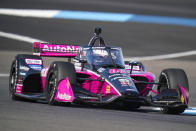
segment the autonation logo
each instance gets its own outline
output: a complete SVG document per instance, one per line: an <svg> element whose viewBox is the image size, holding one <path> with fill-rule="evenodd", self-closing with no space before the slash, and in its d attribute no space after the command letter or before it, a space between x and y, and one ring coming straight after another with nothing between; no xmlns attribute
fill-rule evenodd
<svg viewBox="0 0 196 131"><path fill-rule="evenodd" d="M42 51L45 51L48 52L46 51L51 52L76 52L78 48L77 46L72 46L58 45L42 45L44 46L40 48L42 48Z"/></svg>

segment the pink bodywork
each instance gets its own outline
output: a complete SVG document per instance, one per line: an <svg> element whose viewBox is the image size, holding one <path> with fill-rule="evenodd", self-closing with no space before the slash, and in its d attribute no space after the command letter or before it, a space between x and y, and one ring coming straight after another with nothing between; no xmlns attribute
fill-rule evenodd
<svg viewBox="0 0 196 131"><path fill-rule="evenodd" d="M58 85L58 88L56 93L55 100L61 102L72 102L74 99L74 95L72 90L71 85L69 81L68 76L65 80L61 80Z"/></svg>
<svg viewBox="0 0 196 131"><path fill-rule="evenodd" d="M101 90L98 90L99 86L101 83L100 81L96 81L86 80L80 85L85 89L90 91L93 93L98 94L100 93L105 95L103 96L112 95L118 96L122 95L116 90L116 88L111 85L108 81L104 81L102 84L102 86ZM66 80L63 80L59 83L57 92L55 98L57 101L61 101L70 102L74 100L74 95L70 84L68 78L64 79ZM136 71L132 72L131 76L137 76L144 77L148 79L148 82L152 82L155 80L155 76L152 73L140 71ZM95 73L90 71L86 71L76 70L76 71L77 74L81 74L88 75L90 79L100 79L98 74ZM151 84L147 84L147 86L140 92L138 93L143 96L144 96L148 95L151 90L153 92L157 94L159 93L155 91L153 89L154 86ZM45 90L45 83L47 74L49 67L46 67L42 69L41 74L42 86L44 92ZM118 71L119 73L119 70L113 70L110 72L114 72ZM67 87L67 83L69 83L69 88ZM60 98L64 98L65 99L60 99ZM124 73L123 71L122 73Z"/></svg>
<svg viewBox="0 0 196 131"><path fill-rule="evenodd" d="M50 67L46 67L42 69L41 74L41 78L42 84L43 92L45 92L45 84L46 78L49 68Z"/></svg>
<svg viewBox="0 0 196 131"><path fill-rule="evenodd" d="M21 84L16 84L16 92L17 94L21 94L22 93L22 89L23 85Z"/></svg>
<svg viewBox="0 0 196 131"><path fill-rule="evenodd" d="M110 69L109 73L111 74L116 73L125 73L127 72L123 69Z"/></svg>
<svg viewBox="0 0 196 131"><path fill-rule="evenodd" d="M99 81L85 80L81 85L83 88L95 94L102 94L105 96L110 95L119 96L121 95L115 87L114 87L107 81ZM71 85L69 81L68 77L65 79L60 81L58 85L58 88L56 93L55 100L61 102L72 102L74 99L75 98L72 90ZM150 73L151 72L137 71L133 71L131 75L129 76L134 77L145 77L148 81L145 82L154 82L156 78L155 78L154 74ZM86 71L76 70L76 73L81 75L85 75L89 76L88 78L92 79L97 80L101 79L99 75L94 72L87 70ZM143 96L147 96L151 92L155 93L156 94L160 94L154 90L153 91L154 85L152 84L146 84L145 88L139 92L139 95ZM41 74L42 86L44 92L45 90L45 83L47 74L49 67L46 67L42 69ZM185 104L188 104L186 96L186 90L179 84L184 100ZM16 89L16 93L19 93L19 95L22 91L22 85L18 84L17 83ZM110 70L110 73L114 73L118 72L125 73L120 71L122 70ZM98 90L101 83L102 82L103 82L101 90ZM137 82L137 80L134 81ZM131 70L126 70L129 71Z"/></svg>
<svg viewBox="0 0 196 131"><path fill-rule="evenodd" d="M180 83L179 86L181 90L185 103L186 104L188 104L186 96L186 91L183 87L183 85L182 87Z"/></svg>
<svg viewBox="0 0 196 131"><path fill-rule="evenodd" d="M100 81L92 81L86 80L86 81L81 84L83 85L81 85L84 89L89 90L93 93L97 94L99 93L104 94L104 96L110 95L114 95L119 96L120 94L116 89L115 91L115 87L114 87L106 81L103 82L102 87L100 91L98 91L98 86L99 88ZM68 102L72 102L74 99L74 95L72 90L71 85L68 79L68 78L65 79L60 81L58 85L58 87L55 98L58 101ZM45 91L45 83L47 74L49 67L46 67L42 69L41 73L41 77L43 92ZM86 71L76 71L76 73L81 74L86 74L90 76L89 78L92 79L99 79L98 75L94 73Z"/></svg>
<svg viewBox="0 0 196 131"><path fill-rule="evenodd" d="M22 94L23 83L22 82L22 77L19 77L16 83L16 93L18 94Z"/></svg>
<svg viewBox="0 0 196 131"><path fill-rule="evenodd" d="M99 81L95 81L85 80L87 81L83 82L81 86L85 89L88 90L89 90L93 93L98 94L100 93L105 95L103 96L110 95L108 94L113 95L119 96L120 94L116 89L115 91L115 87L114 87L106 81L103 82L102 87L100 91L98 90L99 86L102 83ZM89 78L92 79L100 79L98 75L98 74L92 72L86 71L81 71L77 70L76 73L81 74L86 74L90 76Z"/></svg>
<svg viewBox="0 0 196 131"><path fill-rule="evenodd" d="M138 77L144 77L148 79L147 83L148 82L154 82L155 81L155 77L152 73L148 72L138 71L133 71L131 75L131 77L137 76ZM159 93L155 91L153 89L154 86L151 84L147 84L147 85L143 90L138 93L143 96L144 96L148 95L151 90L153 92L157 94Z"/></svg>

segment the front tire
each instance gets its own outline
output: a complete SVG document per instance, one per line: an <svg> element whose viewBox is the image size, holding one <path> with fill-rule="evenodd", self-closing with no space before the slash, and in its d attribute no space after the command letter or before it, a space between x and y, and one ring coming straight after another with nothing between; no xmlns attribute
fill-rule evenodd
<svg viewBox="0 0 196 131"><path fill-rule="evenodd" d="M45 87L45 91L48 103L51 105L53 105L60 104L56 101L55 100L56 93L57 91L58 85L61 80L66 79L66 77L68 77L71 85L74 85L76 82L76 73L75 68L73 64L68 62L64 62L56 61L57 62L53 62L50 67L47 74ZM68 104L70 103L65 103Z"/></svg>
<svg viewBox="0 0 196 131"><path fill-rule="evenodd" d="M164 91L166 89L175 89L177 91L178 95L178 99L181 100L182 104L186 105L185 106L175 107L163 107L162 110L163 113L174 114L178 114L183 113L186 108L187 106L188 108L189 94L189 88L188 79L186 74L184 70L180 69L166 69L162 71L159 78L159 83L164 83L164 85L160 86L158 86L158 92L160 93ZM181 86L185 89L186 95L184 99L183 93L180 86Z"/></svg>
<svg viewBox="0 0 196 131"><path fill-rule="evenodd" d="M9 94L11 99L14 100L20 100L20 97L19 97L15 95L16 91L16 85L18 77L18 71L17 60L14 60L12 63L10 71L9 80Z"/></svg>

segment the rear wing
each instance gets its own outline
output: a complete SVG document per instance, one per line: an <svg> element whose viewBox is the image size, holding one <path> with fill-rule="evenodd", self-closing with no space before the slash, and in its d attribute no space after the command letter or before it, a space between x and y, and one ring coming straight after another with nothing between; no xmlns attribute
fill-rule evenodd
<svg viewBox="0 0 196 131"><path fill-rule="evenodd" d="M33 45L33 50L34 54L33 52L34 55L43 56L53 56L68 57L75 57L78 49L78 46L66 45L50 44L46 43L34 42Z"/></svg>

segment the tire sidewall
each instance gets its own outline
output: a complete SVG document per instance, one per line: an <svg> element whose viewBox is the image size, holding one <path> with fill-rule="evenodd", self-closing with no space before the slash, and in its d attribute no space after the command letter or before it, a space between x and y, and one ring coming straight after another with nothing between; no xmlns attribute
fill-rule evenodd
<svg viewBox="0 0 196 131"><path fill-rule="evenodd" d="M159 78L160 81L161 77L165 77L167 81L168 87L168 89L175 89L177 91L179 99L181 99L182 92L180 86L182 86L186 91L186 98L188 103L189 97L189 90L188 79L186 73L185 74L184 70L180 69L166 69L162 71ZM158 90L160 90L159 88ZM160 94L160 91L159 92Z"/></svg>
<svg viewBox="0 0 196 131"><path fill-rule="evenodd" d="M18 66L18 61L16 60L15 59L12 63L10 71L9 80L9 94L11 98L11 99L16 100L20 99L15 95L16 91L16 87L18 76L18 69L19 71ZM11 84L13 72L14 69L15 71L14 70L15 74L14 83L12 86Z"/></svg>
<svg viewBox="0 0 196 131"><path fill-rule="evenodd" d="M54 67L50 67L48 71L46 80L45 87L46 87L45 92L48 103L52 105L53 104L55 103L55 96L57 88L57 82L55 82L55 85L53 89L52 90L52 94L49 94L48 90L50 89L48 89L49 87L48 88L49 84L50 81L49 80L52 74L53 75L54 74L55 75L55 79L57 79L55 74L56 74L57 71L56 70Z"/></svg>

